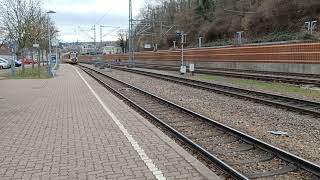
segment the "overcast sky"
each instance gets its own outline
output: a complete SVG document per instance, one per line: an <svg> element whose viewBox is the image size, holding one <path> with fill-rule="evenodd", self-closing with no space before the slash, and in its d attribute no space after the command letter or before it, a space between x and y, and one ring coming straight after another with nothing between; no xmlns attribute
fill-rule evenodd
<svg viewBox="0 0 320 180"><path fill-rule="evenodd" d="M126 29L128 28L128 13L129 5L128 0L45 0L44 7L45 9L50 10L57 12L56 14L52 14L50 15L56 23L59 29L60 33L60 39L64 42L89 41L93 41L93 30L88 30L93 28L96 24L97 41L100 41L100 25L107 26L113 26L111 27L106 27L102 28L103 36L103 41L112 40L116 40L117 28ZM133 16L138 15L139 10L144 4L144 0L132 0L133 4Z"/></svg>

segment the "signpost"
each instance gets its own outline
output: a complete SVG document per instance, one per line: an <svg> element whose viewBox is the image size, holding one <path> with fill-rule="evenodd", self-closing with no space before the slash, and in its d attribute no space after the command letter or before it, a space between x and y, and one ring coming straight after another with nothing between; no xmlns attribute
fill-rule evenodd
<svg viewBox="0 0 320 180"><path fill-rule="evenodd" d="M192 76L194 75L195 67L195 65L193 64L189 64L189 70Z"/></svg>
<svg viewBox="0 0 320 180"><path fill-rule="evenodd" d="M59 43L58 39L54 39L50 42L53 44L51 45L56 47L56 51L55 54L51 54L50 59L51 63L50 61L50 64L54 64L54 67L52 69L52 75L55 76L55 74L58 62L59 61L58 56L58 49Z"/></svg>
<svg viewBox="0 0 320 180"><path fill-rule="evenodd" d="M36 48L37 50L37 56L38 54L37 58L38 68L38 73L39 75L38 76L40 77L40 53L39 44L33 44L33 48Z"/></svg>
<svg viewBox="0 0 320 180"><path fill-rule="evenodd" d="M146 49L151 49L151 44L145 44L144 47Z"/></svg>

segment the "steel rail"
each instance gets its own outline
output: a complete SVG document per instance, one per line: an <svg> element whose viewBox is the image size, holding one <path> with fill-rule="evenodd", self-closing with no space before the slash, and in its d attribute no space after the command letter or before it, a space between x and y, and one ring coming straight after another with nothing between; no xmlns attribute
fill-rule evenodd
<svg viewBox="0 0 320 180"><path fill-rule="evenodd" d="M187 137L173 128L171 127L160 119L156 117L138 104L134 102L117 90L108 85L96 77L87 70L92 71L106 78L108 78L116 82L120 83L145 95L151 97L155 99L159 102L162 102L174 107L175 108L185 112L195 117L197 117L237 137L247 143L273 154L281 159L286 161L317 176L320 176L320 166L314 163L297 156L291 153L276 147L235 129L218 122L218 121L211 119L200 114L183 107L144 90L112 77L106 74L85 66L80 65L81 68L92 77L109 89L118 95L126 100L131 104L151 117L158 122L163 125L180 138L186 143L190 145L194 148L199 151L210 160L221 166L219 167L234 177L238 179L250 179L245 176L206 150L199 145L195 143Z"/></svg>
<svg viewBox="0 0 320 180"><path fill-rule="evenodd" d="M270 93L266 93L261 91L257 91L229 86L212 83L196 80L169 75L145 71L134 69L125 68L116 66L112 66L112 68L142 75L149 76L173 82L182 84L215 92L229 95L242 98L248 99L256 102L279 107L293 111L297 111L301 113L311 115L316 117L320 117L320 102L313 101L296 98L280 95Z"/></svg>
<svg viewBox="0 0 320 180"><path fill-rule="evenodd" d="M92 74L85 70L84 70L86 73L105 87L110 90L116 94L147 115L166 128L172 133L178 137L184 142L196 150L200 152L205 157L209 160L210 160L219 166L222 170L226 172L234 178L239 179L245 180L249 180L249 178L248 178L215 156L208 151L197 144L195 143L187 137L173 128L163 121L155 116L147 110L130 99L117 90L113 88L96 77ZM147 93L142 90L135 87L129 85L121 81L108 76L108 78L109 78L127 85L132 88L133 88L141 92L160 99L166 102L168 102L154 95ZM97 73L104 75L104 74L94 70ZM82 66L82 68L88 68L83 66Z"/></svg>
<svg viewBox="0 0 320 180"><path fill-rule="evenodd" d="M200 69L211 70L223 71L240 72L246 73L265 74L273 75L290 76L299 77L316 78L320 78L320 74L314 74L296 73L285 72L267 71L251 70L239 69L221 68L213 68L202 66L198 66L196 67ZM140 66L148 66L153 67L151 66L160 67L168 67L177 68L177 65L168 64L150 63L142 63L136 62L135 65Z"/></svg>
<svg viewBox="0 0 320 180"><path fill-rule="evenodd" d="M213 68L198 67L195 71L194 73L203 74L217 75L229 77L239 78L252 79L266 81L281 82L293 84L299 84L315 85L320 86L320 81L319 76L315 75L307 74L301 74L301 76L300 77L298 73L284 73L274 72L274 74L267 73L267 71L251 71L229 70L225 69ZM177 66L169 65L152 64L148 64L136 63L136 67L153 69L166 70L172 70L176 71L180 69ZM314 77L316 78L312 78L312 76Z"/></svg>

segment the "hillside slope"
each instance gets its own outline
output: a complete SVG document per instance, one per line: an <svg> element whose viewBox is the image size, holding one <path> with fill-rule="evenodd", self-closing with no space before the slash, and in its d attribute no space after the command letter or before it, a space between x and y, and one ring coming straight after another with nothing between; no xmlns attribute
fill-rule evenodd
<svg viewBox="0 0 320 180"><path fill-rule="evenodd" d="M180 30L188 33L188 46L196 46L198 37L204 37L204 42L208 45L215 45L232 43L237 31L243 31L243 35L245 42L263 42L289 40L304 39L317 39L317 33L312 36L306 33L306 29L304 23L307 21L317 21L320 23L320 0L166 0L150 0L141 11L139 18L145 20L136 26L136 32L142 31L145 24L149 23L148 34L144 33L137 34L138 38L137 43L142 44L147 42L151 44L158 44L159 48L167 48L172 46L172 41L176 40L175 31Z"/></svg>

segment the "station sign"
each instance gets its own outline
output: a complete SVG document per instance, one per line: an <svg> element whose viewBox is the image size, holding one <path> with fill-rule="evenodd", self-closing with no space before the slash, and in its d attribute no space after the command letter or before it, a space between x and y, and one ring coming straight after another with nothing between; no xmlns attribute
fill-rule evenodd
<svg viewBox="0 0 320 180"><path fill-rule="evenodd" d="M190 72L194 72L195 71L195 67L194 64L189 64L189 70Z"/></svg>

